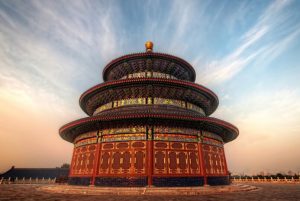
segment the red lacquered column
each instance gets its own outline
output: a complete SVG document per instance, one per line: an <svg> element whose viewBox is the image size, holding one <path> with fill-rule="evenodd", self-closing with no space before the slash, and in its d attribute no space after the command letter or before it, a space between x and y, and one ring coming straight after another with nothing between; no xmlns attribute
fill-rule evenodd
<svg viewBox="0 0 300 201"><path fill-rule="evenodd" d="M73 172L74 161L76 149L75 146L75 145L74 143L74 147L72 156L70 168L69 173L69 177L72 176Z"/></svg>
<svg viewBox="0 0 300 201"><path fill-rule="evenodd" d="M153 166L153 140L152 136L153 134L151 129L149 129L147 133L148 138L147 141L147 164L148 168L147 166L148 172L147 172L148 174L148 186L152 186L152 182ZM149 134L150 132L150 136Z"/></svg>
<svg viewBox="0 0 300 201"><path fill-rule="evenodd" d="M198 152L201 171L202 174L204 178L204 185L207 185L207 178L206 171L204 165L204 159L203 154L202 143L201 136L200 139L198 142ZM202 137L202 133L201 131L201 135Z"/></svg>
<svg viewBox="0 0 300 201"><path fill-rule="evenodd" d="M92 178L91 185L94 185L95 183L95 179L98 172L99 166L101 147L101 139L100 141L101 137L100 139L98 134L97 137L97 142L96 147L95 160L93 168L93 174Z"/></svg>
<svg viewBox="0 0 300 201"><path fill-rule="evenodd" d="M147 141L148 154L146 155L148 155L147 158L148 174L148 186L151 186L152 184L152 170L153 166L152 168L153 164L152 161L153 153L152 155L153 149L153 142L154 141L151 140Z"/></svg>
<svg viewBox="0 0 300 201"><path fill-rule="evenodd" d="M226 172L225 170L225 174L228 175L229 175L229 171L228 171L226 159L225 155L224 146L222 149L223 154L223 158Z"/></svg>

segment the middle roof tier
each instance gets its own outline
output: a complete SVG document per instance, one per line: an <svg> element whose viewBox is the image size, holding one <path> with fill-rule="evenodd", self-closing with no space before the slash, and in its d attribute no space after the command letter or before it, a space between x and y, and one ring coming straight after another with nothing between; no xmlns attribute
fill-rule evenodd
<svg viewBox="0 0 300 201"><path fill-rule="evenodd" d="M129 79L110 81L97 85L89 89L81 95L79 102L81 107L89 116L93 115L98 108L113 101L117 101L129 99L144 98L153 98L152 101L156 98L167 99L174 100L183 101L193 106L201 108L207 116L213 113L216 109L218 105L218 99L215 93L205 87L191 82L179 80L166 79L160 78L138 78L134 79Z"/></svg>

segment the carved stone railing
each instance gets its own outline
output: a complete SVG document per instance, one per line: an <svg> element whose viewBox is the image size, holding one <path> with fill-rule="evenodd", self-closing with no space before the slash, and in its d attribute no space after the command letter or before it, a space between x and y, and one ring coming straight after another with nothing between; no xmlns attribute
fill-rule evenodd
<svg viewBox="0 0 300 201"><path fill-rule="evenodd" d="M300 179L298 178L290 177L292 178L285 178L287 177L282 178L276 177L278 178L268 177L259 178L249 177L244 178L238 177L239 178L234 177L230 179L232 180L230 181L234 182L238 182L236 183L243 182L248 182L265 183L269 183L267 182L276 183L300 183Z"/></svg>
<svg viewBox="0 0 300 201"><path fill-rule="evenodd" d="M51 178L45 179L46 178L39 179L41 178L32 178L26 179L23 177L24 178L19 178L17 177L13 179L9 177L8 179L4 179L3 177L1 178L0 179L0 184L52 184L56 183L56 178L52 179Z"/></svg>

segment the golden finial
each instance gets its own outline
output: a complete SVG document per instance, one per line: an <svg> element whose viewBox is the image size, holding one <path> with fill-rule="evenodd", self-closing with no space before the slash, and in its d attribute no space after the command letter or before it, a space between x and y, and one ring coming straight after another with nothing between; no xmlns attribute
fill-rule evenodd
<svg viewBox="0 0 300 201"><path fill-rule="evenodd" d="M145 44L146 50L146 52L152 52L153 50L153 43L151 41L147 41Z"/></svg>

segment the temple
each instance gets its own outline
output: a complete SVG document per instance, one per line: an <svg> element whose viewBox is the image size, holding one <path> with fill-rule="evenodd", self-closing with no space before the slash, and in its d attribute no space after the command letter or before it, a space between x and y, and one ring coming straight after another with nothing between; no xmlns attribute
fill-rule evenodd
<svg viewBox="0 0 300 201"><path fill-rule="evenodd" d="M5 179L11 179L11 181L19 180L24 179L29 179L31 178L32 180L37 179L62 179L66 179L68 178L69 168L43 168L17 168L13 165L11 168L2 174L0 174L0 180Z"/></svg>
<svg viewBox="0 0 300 201"><path fill-rule="evenodd" d="M79 101L82 109L88 116L62 126L59 131L61 138L74 144L74 148L69 175L69 184L78 185L113 186L189 186L220 185L229 184L229 175L224 150L224 144L233 140L238 136L238 129L231 124L216 118L209 117L217 108L219 103L217 95L207 88L195 83L196 74L194 68L186 61L178 57L163 53L153 52L153 42L146 42L146 52L125 55L115 59L106 65L103 71L103 78L104 82L89 89L82 94Z"/></svg>

